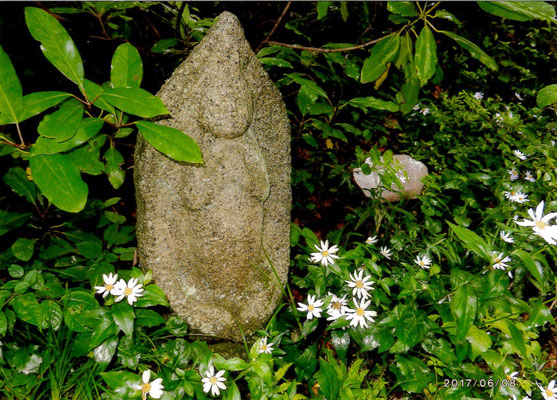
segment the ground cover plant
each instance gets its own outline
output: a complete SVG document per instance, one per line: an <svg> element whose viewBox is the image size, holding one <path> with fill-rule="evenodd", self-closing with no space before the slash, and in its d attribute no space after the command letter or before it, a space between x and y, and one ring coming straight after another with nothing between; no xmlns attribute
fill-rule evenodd
<svg viewBox="0 0 557 400"><path fill-rule="evenodd" d="M555 12L552 4L540 2L477 3L405 2L347 3L260 3L249 9L240 4L180 3L84 3L0 4L0 145L2 185L0 200L0 398L13 399L212 399L557 399L555 312L557 301L557 154L555 126L557 87L551 80L555 75ZM294 204L291 234L291 275L281 304L270 321L235 354L219 351L215 343L197 340L184 321L171 314L163 292L135 259L134 206L131 172L136 131L168 157L189 162L202 162L196 144L184 134L153 123L168 111L154 93L225 8L237 13L258 56L284 96L292 126ZM401 175L391 156L405 153L427 164L430 173L419 198L383 203L377 190L367 199L353 183L352 169L372 170L362 161L371 156L385 187L401 185Z"/></svg>

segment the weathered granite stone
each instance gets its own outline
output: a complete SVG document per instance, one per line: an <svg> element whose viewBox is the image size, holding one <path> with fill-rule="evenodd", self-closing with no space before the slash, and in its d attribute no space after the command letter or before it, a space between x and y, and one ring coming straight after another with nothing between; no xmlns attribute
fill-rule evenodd
<svg viewBox="0 0 557 400"><path fill-rule="evenodd" d="M290 178L290 132L285 107L280 94L258 61L245 38L240 23L234 15L224 12L202 41L176 70L158 93L174 118L159 123L182 130L192 137L202 149L204 165L193 165L174 161L157 151L139 136L136 148L134 174L137 202L137 233L139 258L143 268L152 269L155 281L162 288L175 312L187 321L193 330L217 338L237 340L259 328L269 318L276 307L287 279L289 260L289 234L291 199Z"/></svg>
<svg viewBox="0 0 557 400"><path fill-rule="evenodd" d="M400 195L409 198L416 198L421 192L423 188L423 184L421 180L424 176L428 175L428 170L425 164L407 155L393 155L393 166L399 165L402 169L396 173L404 188L401 190L394 184L391 185L391 190L382 190L381 197L390 202L395 202L400 200ZM359 167L353 170L354 179L357 184L362 190L367 197L371 197L370 190L374 190L380 187L380 179L379 174L375 171L368 175L364 174ZM369 157L364 161L371 166L374 166Z"/></svg>

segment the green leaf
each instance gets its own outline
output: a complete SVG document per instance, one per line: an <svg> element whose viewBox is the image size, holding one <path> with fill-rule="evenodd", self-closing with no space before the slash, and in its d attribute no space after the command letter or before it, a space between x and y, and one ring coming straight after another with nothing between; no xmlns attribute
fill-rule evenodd
<svg viewBox="0 0 557 400"><path fill-rule="evenodd" d="M351 99L348 103L353 106L367 108L373 108L378 110L382 110L394 112L399 111L399 107L396 103L375 98L376 97L368 96L370 97L356 98Z"/></svg>
<svg viewBox="0 0 557 400"><path fill-rule="evenodd" d="M427 81L432 77L435 72L435 69L437 65L437 49L435 40L431 30L426 24L416 40L414 65L416 69L418 79L420 80L421 86L424 86Z"/></svg>
<svg viewBox="0 0 557 400"><path fill-rule="evenodd" d="M269 365L260 359L259 359L253 363L251 367L251 369L267 383L270 384L273 382L273 378L271 369L270 369Z"/></svg>
<svg viewBox="0 0 557 400"><path fill-rule="evenodd" d="M515 324L509 320L505 321L511 335L511 338L515 346L524 360L527 361L529 360L529 355L527 351L524 337L521 331L517 328Z"/></svg>
<svg viewBox="0 0 557 400"><path fill-rule="evenodd" d="M166 39L162 39L160 40L152 46L151 51L151 52L156 53L163 53L167 52L170 48L174 47L178 42L178 38L168 38Z"/></svg>
<svg viewBox="0 0 557 400"><path fill-rule="evenodd" d="M442 33L456 41L458 45L465 49L469 51L471 56L479 60L489 68L494 71L498 71L498 67L494 59L486 53L478 46L472 42L452 32L448 31L439 31Z"/></svg>
<svg viewBox="0 0 557 400"><path fill-rule="evenodd" d="M8 327L8 323L6 315L1 311L0 312L0 337L1 337L5 336Z"/></svg>
<svg viewBox="0 0 557 400"><path fill-rule="evenodd" d="M468 331L466 335L466 339L470 342L472 349L474 355L479 355L487 351L492 345L492 341L489 335L484 331L477 328L476 326L472 325Z"/></svg>
<svg viewBox="0 0 557 400"><path fill-rule="evenodd" d="M327 16L327 15L329 8L333 3L334 2L328 1L318 1L317 4L318 15L317 18L319 20Z"/></svg>
<svg viewBox="0 0 557 400"><path fill-rule="evenodd" d="M410 62L405 68L406 81L402 88L402 96L400 100L400 109L403 113L407 113L413 110L413 108L418 102L420 88L419 81L416 75L416 71L413 65L413 62Z"/></svg>
<svg viewBox="0 0 557 400"><path fill-rule="evenodd" d="M31 152L32 158L41 155L62 153L68 151L85 143L98 134L98 133L104 124L104 120L97 118L87 118L82 121L76 134L70 139L63 142L59 142L55 139L40 136L31 148Z"/></svg>
<svg viewBox="0 0 557 400"><path fill-rule="evenodd" d="M486 2L481 1L476 3L485 11L491 14L504 18L520 21L526 21L536 19L540 19L550 21L555 17L555 10L552 4L541 1L484 1Z"/></svg>
<svg viewBox="0 0 557 400"><path fill-rule="evenodd" d="M182 161L192 163L203 163L201 151L195 141L181 131L177 129L147 121L137 121L136 124L140 132L147 142L159 151L177 161Z"/></svg>
<svg viewBox="0 0 557 400"><path fill-rule="evenodd" d="M449 226L457 236L463 243L465 247L480 256L487 260L491 260L488 244L482 238L472 231L466 228L458 226L448 222Z"/></svg>
<svg viewBox="0 0 557 400"><path fill-rule="evenodd" d="M538 264L534 261L530 255L522 250L516 250L512 253L517 255L521 260L523 264L530 273L535 279L540 286L542 288L546 287L548 282L546 276L544 276L543 268Z"/></svg>
<svg viewBox="0 0 557 400"><path fill-rule="evenodd" d="M15 264L11 264L8 268L8 272L11 277L14 278L20 278L24 276L25 272L23 268L19 265Z"/></svg>
<svg viewBox="0 0 557 400"><path fill-rule="evenodd" d="M10 123L20 122L18 118L22 108L22 88L18 77L9 57L0 46L0 125Z"/></svg>
<svg viewBox="0 0 557 400"><path fill-rule="evenodd" d="M38 8L28 6L25 10L25 19L29 30L34 39L41 42L41 49L46 58L63 74L73 82L77 84L83 93L83 88L84 72L82 60L75 44L63 26L52 16L48 12Z"/></svg>
<svg viewBox="0 0 557 400"><path fill-rule="evenodd" d="M110 88L101 94L100 98L104 99L110 104L127 113L145 118L151 118L156 116L169 114L169 112L161 100L156 96L138 87L127 87L125 88L119 87L117 88Z"/></svg>
<svg viewBox="0 0 557 400"><path fill-rule="evenodd" d="M71 96L70 93L55 91L46 91L42 92L37 92L26 95L23 98L23 104L22 109L19 115L19 122L25 121L27 119L39 114L47 109L56 105Z"/></svg>
<svg viewBox="0 0 557 400"><path fill-rule="evenodd" d="M84 89L87 97L89 101L97 107L112 114L115 114L115 110L113 106L109 104L106 100L99 96L105 91L102 87L95 83L85 78L84 83Z"/></svg>
<svg viewBox="0 0 557 400"><path fill-rule="evenodd" d="M59 208L65 211L77 213L84 208L87 200L88 192L88 186L81 178L79 170L66 155L58 154L52 155L42 155L31 158L29 162L33 178L38 187L46 198Z"/></svg>
<svg viewBox="0 0 557 400"><path fill-rule="evenodd" d="M339 378L333 365L330 364L323 359L321 357L319 360L320 368L317 374L317 379L319 383L320 387L320 392L322 392L324 397L330 400L334 400L338 398L340 387Z"/></svg>
<svg viewBox="0 0 557 400"><path fill-rule="evenodd" d="M113 56L112 61L110 74L111 76L111 83L113 87L140 87L143 74L143 66L141 58L136 48L129 43L124 43L117 48Z"/></svg>
<svg viewBox="0 0 557 400"><path fill-rule="evenodd" d="M22 261L29 261L32 257L36 240L32 240L23 238L18 238L11 248L13 253L15 257Z"/></svg>
<svg viewBox="0 0 557 400"><path fill-rule="evenodd" d="M47 327L50 326L55 332L60 328L63 318L63 314L59 304L51 300L46 300L41 303L41 307L43 322L43 326Z"/></svg>
<svg viewBox="0 0 557 400"><path fill-rule="evenodd" d="M223 394L223 400L241 400L241 395L239 390L238 387L235 382L232 382L228 387L227 391Z"/></svg>
<svg viewBox="0 0 557 400"><path fill-rule="evenodd" d="M391 13L398 14L405 17L413 17L418 15L418 11L413 3L409 1L389 1L387 4L387 8Z"/></svg>
<svg viewBox="0 0 557 400"><path fill-rule="evenodd" d="M145 287L142 293L143 296L139 297L137 302L135 304L136 307L151 307L157 305L169 306L164 294L164 292L157 286L152 284Z"/></svg>
<svg viewBox="0 0 557 400"><path fill-rule="evenodd" d="M66 103L57 111L44 117L37 129L40 135L50 138L54 138L58 142L63 142L75 136L83 118L84 110L82 106L77 101Z"/></svg>
<svg viewBox="0 0 557 400"><path fill-rule="evenodd" d="M400 43L400 38L399 34L392 34L375 44L370 51L370 56L364 61L361 73L361 82L364 83L376 81L384 73L387 68L387 63L393 61L397 55Z"/></svg>
<svg viewBox="0 0 557 400"><path fill-rule="evenodd" d="M456 290L456 292L450 302L450 308L457 322L457 340L461 340L465 338L468 331L473 324L476 315L477 305L477 298L472 288L466 285L463 285Z"/></svg>
<svg viewBox="0 0 557 400"><path fill-rule="evenodd" d="M135 322L137 326L142 327L151 327L160 325L165 323L164 319L161 315L154 311L149 309L138 309L135 311L136 317Z"/></svg>
<svg viewBox="0 0 557 400"><path fill-rule="evenodd" d="M105 171L112 186L117 189L123 184L125 177L125 172L119 167L124 161L123 157L119 151L112 147L111 147L104 153L104 158L106 161L106 166Z"/></svg>
<svg viewBox="0 0 557 400"><path fill-rule="evenodd" d="M19 227L25 224L28 219L33 215L29 213L14 213L3 210L0 210L0 236L6 233L11 230Z"/></svg>
<svg viewBox="0 0 557 400"><path fill-rule="evenodd" d="M118 344L118 339L115 335L107 339L101 344L94 349L93 353L95 360L100 366L102 368L106 368L110 362L113 358Z"/></svg>
<svg viewBox="0 0 557 400"><path fill-rule="evenodd" d="M223 369L231 371L240 371L245 370L249 366L247 362L240 358L236 357L226 359L218 354L213 360L213 364L218 370Z"/></svg>
<svg viewBox="0 0 557 400"><path fill-rule="evenodd" d="M111 309L112 316L115 322L119 329L123 331L126 336L132 336L135 316L133 309L128 303L124 302L120 302L113 305Z"/></svg>
<svg viewBox="0 0 557 400"><path fill-rule="evenodd" d="M327 93L318 85L314 81L301 77L299 73L292 73L292 74L285 75L294 81L294 82L298 84L304 89L311 95L317 97L322 97L328 99Z"/></svg>
<svg viewBox="0 0 557 400"><path fill-rule="evenodd" d="M101 372L100 374L103 379L108 386L117 393L122 394L129 395L135 391L135 388L141 381L139 376L130 372L124 371L114 371L110 372Z"/></svg>
<svg viewBox="0 0 557 400"><path fill-rule="evenodd" d="M538 107L543 108L557 103L557 84L552 84L543 88L539 91L537 95L536 100Z"/></svg>
<svg viewBox="0 0 557 400"><path fill-rule="evenodd" d="M443 9L441 9L436 11L435 16L436 17L445 19L455 23L458 27L459 27L463 26L459 19L457 19L454 15Z"/></svg>
<svg viewBox="0 0 557 400"><path fill-rule="evenodd" d="M38 327L40 329L49 327L43 324L43 315L42 310L37 300L35 295L31 293L21 295L17 296L13 299L11 304L19 319L26 322Z"/></svg>
<svg viewBox="0 0 557 400"><path fill-rule="evenodd" d="M36 188L33 182L29 180L25 171L20 167L13 167L4 175L3 179L6 184L17 194L26 198L30 203L35 204L36 194Z"/></svg>

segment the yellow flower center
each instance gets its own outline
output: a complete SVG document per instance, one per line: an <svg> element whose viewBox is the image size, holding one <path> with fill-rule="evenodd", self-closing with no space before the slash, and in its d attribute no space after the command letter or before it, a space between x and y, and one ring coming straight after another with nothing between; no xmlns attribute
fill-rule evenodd
<svg viewBox="0 0 557 400"><path fill-rule="evenodd" d="M545 229L547 225L544 222L540 221L536 221L535 223L536 227L537 227L542 230Z"/></svg>
<svg viewBox="0 0 557 400"><path fill-rule="evenodd" d="M419 264L419 265L423 267L425 265L424 261L420 261Z"/></svg>
<svg viewBox="0 0 557 400"><path fill-rule="evenodd" d="M329 252L325 250L323 250L321 254L322 254L323 257L327 257L329 256Z"/></svg>
<svg viewBox="0 0 557 400"><path fill-rule="evenodd" d="M262 351L266 351L268 347L267 345L263 344L261 347L261 349Z"/></svg>
<svg viewBox="0 0 557 400"><path fill-rule="evenodd" d="M111 284L105 284L105 287L106 291L110 291L115 287Z"/></svg>
<svg viewBox="0 0 557 400"><path fill-rule="evenodd" d="M497 258L494 260L495 265L496 264L500 263L501 259Z"/></svg>
<svg viewBox="0 0 557 400"><path fill-rule="evenodd" d="M209 382L213 385L217 384L217 378L214 376L210 378Z"/></svg>
<svg viewBox="0 0 557 400"><path fill-rule="evenodd" d="M362 289L360 288L364 288L364 285L362 281L359 280L355 282L356 287Z"/></svg>
<svg viewBox="0 0 557 400"><path fill-rule="evenodd" d="M336 310L340 310L342 306L343 305L339 302L333 302L332 304L332 308Z"/></svg>
<svg viewBox="0 0 557 400"><path fill-rule="evenodd" d="M365 310L364 309L360 307L361 308L357 308L356 313L359 316L363 316L365 314Z"/></svg>
<svg viewBox="0 0 557 400"><path fill-rule="evenodd" d="M146 383L142 385L142 393L149 393L151 389L151 385L150 383Z"/></svg>
<svg viewBox="0 0 557 400"><path fill-rule="evenodd" d="M127 288L124 290L124 294L127 296L129 296L133 292L131 288Z"/></svg>
<svg viewBox="0 0 557 400"><path fill-rule="evenodd" d="M555 394L554 393L552 390L548 389L547 390L546 388L545 393L547 397L551 397Z"/></svg>
<svg viewBox="0 0 557 400"><path fill-rule="evenodd" d="M508 381L515 379L513 378L509 375L507 373L506 378Z"/></svg>
<svg viewBox="0 0 557 400"><path fill-rule="evenodd" d="M309 306L308 304L308 311L313 311L314 310L314 306L310 304Z"/></svg>

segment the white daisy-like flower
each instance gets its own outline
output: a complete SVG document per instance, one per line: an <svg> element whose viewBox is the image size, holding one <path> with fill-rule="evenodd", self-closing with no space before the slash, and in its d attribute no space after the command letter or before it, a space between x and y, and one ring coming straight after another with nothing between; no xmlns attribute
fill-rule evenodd
<svg viewBox="0 0 557 400"><path fill-rule="evenodd" d="M372 237L371 236L366 239L366 244L371 245L372 245L378 242L377 235L376 235Z"/></svg>
<svg viewBox="0 0 557 400"><path fill-rule="evenodd" d="M413 108L413 110L418 111L420 109L420 105L418 104L416 104Z"/></svg>
<svg viewBox="0 0 557 400"><path fill-rule="evenodd" d="M131 305L137 301L137 298L143 296L142 293L145 290L142 288L142 284L138 284L138 278L133 278L127 283L122 279L117 283L114 295L119 297L115 298L115 302L119 302L125 297L127 297L127 302Z"/></svg>
<svg viewBox="0 0 557 400"><path fill-rule="evenodd" d="M300 302L298 303L299 305L298 310L303 312L307 312L307 319L310 320L314 317L320 319L322 311L322 307L324 303L322 300L316 300L316 297L312 295L308 295L307 300L308 304L307 305Z"/></svg>
<svg viewBox="0 0 557 400"><path fill-rule="evenodd" d="M391 251L388 247L384 246L380 248L380 254L382 254L385 258L390 259L391 255Z"/></svg>
<svg viewBox="0 0 557 400"><path fill-rule="evenodd" d="M505 371L506 379L507 381L516 380L516 378L518 374L518 372L514 372L510 373L510 369L506 368L505 367Z"/></svg>
<svg viewBox="0 0 557 400"><path fill-rule="evenodd" d="M527 194L520 192L522 191L517 191L515 194L510 197L510 200L514 202L521 203L529 202L528 201Z"/></svg>
<svg viewBox="0 0 557 400"><path fill-rule="evenodd" d="M136 390L140 390L142 393L142 400L146 399L148 394L149 395L157 400L162 396L164 387L162 384L162 378L158 378L151 382L150 383L151 370L147 370L143 372L142 377L143 384L136 385Z"/></svg>
<svg viewBox="0 0 557 400"><path fill-rule="evenodd" d="M557 213L550 213L544 216L543 214L544 206L544 202L543 200L537 205L535 213L531 207L528 211L528 213L532 220L523 219L522 221L515 220L517 224L523 226L529 226L533 227L534 233L540 236L550 244L555 245L557 244L556 240L557 238L557 225L550 225L549 222L552 219L557 217Z"/></svg>
<svg viewBox="0 0 557 400"><path fill-rule="evenodd" d="M509 235L511 234L504 231L501 231L500 234L501 239L506 242L508 243L512 243L514 242L514 238L513 238Z"/></svg>
<svg viewBox="0 0 557 400"><path fill-rule="evenodd" d="M95 286L94 289L96 289L96 294L103 294L103 298L105 298L109 293L113 295L115 295L117 290L117 287L116 282L118 278L117 274L110 273L109 275L103 274L103 278L104 284L103 286Z"/></svg>
<svg viewBox="0 0 557 400"><path fill-rule="evenodd" d="M517 98L521 101L524 99L521 97L519 93L516 92L514 93Z"/></svg>
<svg viewBox="0 0 557 400"><path fill-rule="evenodd" d="M501 114L500 113L496 113L494 117L495 121L500 124L501 123L503 122L503 118Z"/></svg>
<svg viewBox="0 0 557 400"><path fill-rule="evenodd" d="M335 245L329 247L328 240L324 241L326 242L320 241L321 246L315 245L318 252L314 253L311 253L313 263L314 262L320 262L323 266L327 266L329 264L334 264L334 259L338 259L340 257L334 254L340 249Z"/></svg>
<svg viewBox="0 0 557 400"><path fill-rule="evenodd" d="M545 400L557 400L557 389L555 386L556 381L552 380L546 388L541 387L543 386L539 386L540 389Z"/></svg>
<svg viewBox="0 0 557 400"><path fill-rule="evenodd" d="M483 99L484 95L482 92L475 92L474 96L473 97L478 100L479 100Z"/></svg>
<svg viewBox="0 0 557 400"><path fill-rule="evenodd" d="M346 314L346 313L349 308L347 305L346 294L340 298L333 294L329 292L329 295L332 295L332 298L327 309L327 312L329 316L327 319L329 321L333 321Z"/></svg>
<svg viewBox="0 0 557 400"><path fill-rule="evenodd" d="M511 169L513 170L508 170L510 180L513 181L517 180L519 177L519 175L515 169Z"/></svg>
<svg viewBox="0 0 557 400"><path fill-rule="evenodd" d="M258 354L264 353L271 354L274 349L273 348L273 344L271 343L267 343L267 337L263 337L265 338L260 339L257 352L258 352Z"/></svg>
<svg viewBox="0 0 557 400"><path fill-rule="evenodd" d="M423 108L419 111L419 112L425 116L425 115L429 114L430 111L429 108L425 107Z"/></svg>
<svg viewBox="0 0 557 400"><path fill-rule="evenodd" d="M514 190L508 191L504 191L503 194L506 197L504 198L510 199L514 197L518 192L519 191L512 189Z"/></svg>
<svg viewBox="0 0 557 400"><path fill-rule="evenodd" d="M491 253L492 257L492 269L506 270L509 266L507 263L512 261L510 257L506 256L502 253L493 252ZM508 275L511 279L513 276L511 271L508 271Z"/></svg>
<svg viewBox="0 0 557 400"><path fill-rule="evenodd" d="M369 290L373 290L372 285L374 284L368 280L372 277L367 275L363 278L363 270L360 270L359 273L357 271L350 275L350 280L345 281L350 288L354 288L352 293L354 297L358 297L365 300L369 295Z"/></svg>
<svg viewBox="0 0 557 400"><path fill-rule="evenodd" d="M367 308L370 304L371 300L364 301L366 300L362 299L360 303L355 299L354 300L355 309L348 309L347 312L348 314L346 318L347 320L351 320L350 326L356 327L359 325L364 328L368 327L368 321L372 322L376 321L371 317L377 316L377 312L371 310L367 310Z"/></svg>
<svg viewBox="0 0 557 400"><path fill-rule="evenodd" d="M529 396L526 396L521 399L523 400L531 400ZM516 395L513 394L512 397L514 398L510 399L508 400L518 400L516 396Z"/></svg>
<svg viewBox="0 0 557 400"><path fill-rule="evenodd" d="M422 257L417 256L413 261L423 269L429 269L431 265L432 261L428 256L429 255L425 255Z"/></svg>
<svg viewBox="0 0 557 400"><path fill-rule="evenodd" d="M536 179L535 179L530 171L526 171L524 179L529 181L532 182L536 182Z"/></svg>
<svg viewBox="0 0 557 400"><path fill-rule="evenodd" d="M527 156L519 150L515 150L514 149L513 154L521 160L523 160L523 161L527 159Z"/></svg>
<svg viewBox="0 0 557 400"><path fill-rule="evenodd" d="M206 377L202 379L203 387L203 391L208 394L211 390L211 395L216 396L220 395L220 390L225 390L227 386L223 383L227 380L223 377L225 370L220 371L215 374L215 369L211 364L209 371L205 373Z"/></svg>

